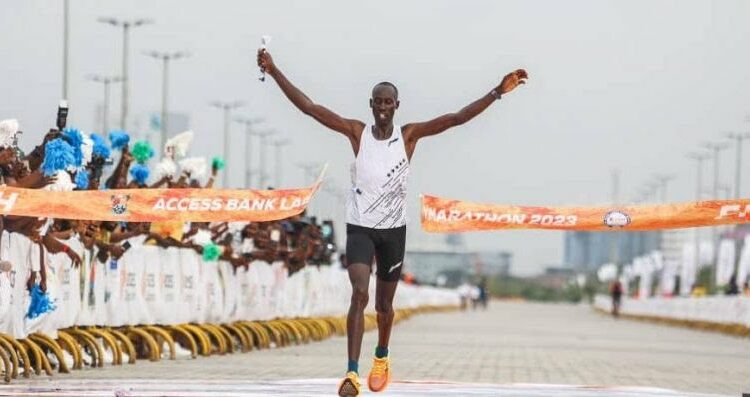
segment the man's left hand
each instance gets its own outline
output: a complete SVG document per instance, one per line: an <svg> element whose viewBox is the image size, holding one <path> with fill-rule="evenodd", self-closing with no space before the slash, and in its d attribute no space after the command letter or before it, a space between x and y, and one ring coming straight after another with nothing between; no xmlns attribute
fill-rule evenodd
<svg viewBox="0 0 750 397"><path fill-rule="evenodd" d="M497 89L501 95L511 91L521 84L525 84L528 77L527 72L523 69L519 69L506 75L501 82Z"/></svg>

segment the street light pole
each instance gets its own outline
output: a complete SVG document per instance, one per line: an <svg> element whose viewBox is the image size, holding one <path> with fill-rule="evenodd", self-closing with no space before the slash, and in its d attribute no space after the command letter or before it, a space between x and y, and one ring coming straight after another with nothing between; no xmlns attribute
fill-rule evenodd
<svg viewBox="0 0 750 397"><path fill-rule="evenodd" d="M129 82L128 65L129 43L129 33L131 27L137 27L152 23L154 22L150 19L145 19L143 18L130 20L118 19L110 17L101 17L97 21L117 27L123 27L123 45L122 68L122 86L121 109L121 115L120 128L123 130L127 130L128 103L128 88Z"/></svg>
<svg viewBox="0 0 750 397"><path fill-rule="evenodd" d="M619 206L620 202L619 196L620 184L620 170L616 168L611 170L612 182L612 206L615 207ZM618 265L620 256L619 252L620 242L620 233L616 233L612 235L609 242L610 256L610 262Z"/></svg>
<svg viewBox="0 0 750 397"><path fill-rule="evenodd" d="M703 146L707 149L712 152L714 172L714 179L712 195L713 200L719 200L719 156L721 151L729 147L729 143L705 143ZM714 260L718 260L718 251L719 243L718 230L715 226L711 228L711 242L715 248L714 253Z"/></svg>
<svg viewBox="0 0 750 397"><path fill-rule="evenodd" d="M697 175L696 196L696 201L701 201L702 197L702 182L703 184L702 178L703 162L710 156L704 153L694 153L689 153L688 157L696 161L697 167L697 172L696 177Z"/></svg>
<svg viewBox="0 0 750 397"><path fill-rule="evenodd" d="M106 137L106 133L108 130L109 106L110 88L110 84L113 83L122 82L122 78L118 76L106 76L91 74L93 75L86 76L88 80L100 83L102 83L104 87L104 93L102 115L102 132Z"/></svg>
<svg viewBox="0 0 750 397"><path fill-rule="evenodd" d="M296 165L303 170L305 177L305 185L309 187L312 183L313 178L315 178L314 173L316 169L319 169L320 165L319 163L311 162L307 162L303 163L297 163ZM312 213L316 213L312 200L308 205L308 212L312 214Z"/></svg>
<svg viewBox="0 0 750 397"><path fill-rule="evenodd" d="M282 165L283 167L281 152L281 147L291 144L291 141L287 139L282 139L280 140L276 140L271 143L275 148L275 186L278 190L282 183Z"/></svg>
<svg viewBox="0 0 750 397"><path fill-rule="evenodd" d="M251 159L252 137L250 133L252 124L253 124L249 119L242 117L236 117L234 121L244 125L245 127L245 148L244 161L245 165L244 169L245 183L244 182L245 188L250 189L252 184L251 175Z"/></svg>
<svg viewBox="0 0 750 397"><path fill-rule="evenodd" d="M745 133L727 133L726 135L727 137L736 141L736 158L735 181L735 198L738 199L741 197L740 179L741 175L742 150L743 140L750 139L750 131Z"/></svg>
<svg viewBox="0 0 750 397"><path fill-rule="evenodd" d="M245 143L246 141L245 150L245 187L249 189L252 187L252 158L251 154L252 142L252 126L265 120L258 118L236 117L234 121L245 126Z"/></svg>
<svg viewBox="0 0 750 397"><path fill-rule="evenodd" d="M713 199L718 199L719 184L719 155L721 151L729 147L728 143L706 143L702 146L704 147L712 152L712 154L714 169L713 197Z"/></svg>
<svg viewBox="0 0 750 397"><path fill-rule="evenodd" d="M650 181L651 182L644 183L638 190L639 197L647 204L652 203L658 202L659 198L658 197L658 182Z"/></svg>
<svg viewBox="0 0 750 397"><path fill-rule="evenodd" d="M305 182L308 186L312 184L312 180L315 176L314 171L320 167L320 163L310 162L304 163L298 163L297 166L303 170L305 177Z"/></svg>
<svg viewBox="0 0 750 397"><path fill-rule="evenodd" d="M620 178L619 180L620 174L620 170L616 168L611 170L612 182L612 206L619 206L619 198Z"/></svg>
<svg viewBox="0 0 750 397"><path fill-rule="evenodd" d="M731 196L732 190L731 186L727 184L724 184L720 185L719 190L721 193L720 198L724 200L729 200Z"/></svg>
<svg viewBox="0 0 750 397"><path fill-rule="evenodd" d="M63 7L64 7L63 12L63 73L62 96L63 99L68 99L68 89L69 61L69 0L64 0Z"/></svg>
<svg viewBox="0 0 750 397"><path fill-rule="evenodd" d="M150 51L143 53L146 55L158 60L162 61L163 70L162 83L162 99L161 120L160 124L161 130L161 147L166 143L168 135L168 119L169 115L168 110L168 93L169 71L168 66L170 60L176 60L187 57L191 54L185 51L169 52Z"/></svg>
<svg viewBox="0 0 750 397"><path fill-rule="evenodd" d="M267 180L266 161L265 146L267 137L276 133L276 130L267 130L263 131L250 133L259 137L259 149L260 147L259 156L259 189L265 189Z"/></svg>
<svg viewBox="0 0 750 397"><path fill-rule="evenodd" d="M241 107L244 103L241 101L233 101L229 102L217 101L213 101L211 106L224 110L224 123L223 146L223 155L226 165L226 169L222 177L222 185L224 188L228 188L228 175L231 168L229 144L230 134L230 129L231 111L236 108Z"/></svg>
<svg viewBox="0 0 750 397"><path fill-rule="evenodd" d="M667 202L667 184L671 181L675 179L675 175L669 175L659 174L655 176L657 184L661 187L660 192L660 200L663 204Z"/></svg>
<svg viewBox="0 0 750 397"><path fill-rule="evenodd" d="M690 153L688 157L696 161L697 168L697 172L696 201L701 201L702 195L702 175L703 163L709 156L704 153ZM694 257L696 269L700 268L700 228L694 228L695 234L695 238L694 242L695 246L695 250Z"/></svg>
<svg viewBox="0 0 750 397"><path fill-rule="evenodd" d="M653 197L652 200L653 203L658 203L661 201L660 198L660 183L657 181L649 181L651 182L647 182L645 186L651 197Z"/></svg>

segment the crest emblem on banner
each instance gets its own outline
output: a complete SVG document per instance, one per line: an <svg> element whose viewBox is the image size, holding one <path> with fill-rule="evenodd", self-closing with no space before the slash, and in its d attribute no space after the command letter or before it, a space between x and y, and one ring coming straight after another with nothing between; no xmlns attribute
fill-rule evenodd
<svg viewBox="0 0 750 397"><path fill-rule="evenodd" d="M128 202L130 198L130 195L124 194L111 195L111 209L113 214L118 215L122 215L127 212L127 208Z"/></svg>
<svg viewBox="0 0 750 397"><path fill-rule="evenodd" d="M615 210L607 213L604 218L604 224L610 227L624 227L631 223L631 219L629 215L624 212Z"/></svg>

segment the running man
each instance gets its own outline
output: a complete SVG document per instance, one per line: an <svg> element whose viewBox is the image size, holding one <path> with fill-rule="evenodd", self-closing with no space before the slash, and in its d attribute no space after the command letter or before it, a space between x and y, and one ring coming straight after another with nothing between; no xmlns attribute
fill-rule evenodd
<svg viewBox="0 0 750 397"><path fill-rule="evenodd" d="M392 303L403 266L406 231L405 199L409 164L418 141L422 138L438 134L450 128L466 123L527 79L526 71L519 69L506 75L499 85L483 96L457 112L446 114L431 120L398 126L393 123L394 113L399 107L398 90L394 84L387 82L378 83L373 88L369 102L374 119L372 124L345 118L314 102L288 80L275 64L269 52L261 48L257 55L257 63L261 70L272 77L289 100L301 111L325 126L344 135L349 140L355 156L351 171L352 187L347 199L347 235L346 252L352 295L347 321L348 366L346 376L339 385L338 396L358 396L361 389L358 372L358 364L364 329L364 310L368 302L368 287L373 258L377 265L375 307L377 314L378 338L373 365L368 377L368 387L372 392L384 391L391 377L388 349L394 315Z"/></svg>

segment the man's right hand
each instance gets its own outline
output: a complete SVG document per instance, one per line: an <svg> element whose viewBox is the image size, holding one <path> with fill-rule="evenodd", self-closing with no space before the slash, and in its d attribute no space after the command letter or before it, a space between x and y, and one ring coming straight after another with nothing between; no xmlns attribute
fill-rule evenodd
<svg viewBox="0 0 750 397"><path fill-rule="evenodd" d="M275 69L275 65L271 56L267 49L262 49L262 48L258 50L257 57L257 63L261 71L268 74L272 74Z"/></svg>

